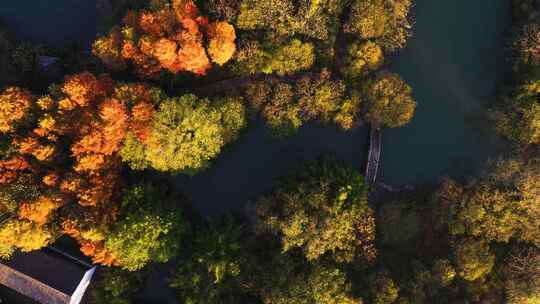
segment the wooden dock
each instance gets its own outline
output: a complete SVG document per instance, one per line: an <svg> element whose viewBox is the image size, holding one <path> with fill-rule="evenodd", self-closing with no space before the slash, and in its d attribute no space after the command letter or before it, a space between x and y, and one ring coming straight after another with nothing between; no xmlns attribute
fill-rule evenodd
<svg viewBox="0 0 540 304"><path fill-rule="evenodd" d="M380 159L381 153L381 149L382 141L380 124L376 122L372 122L370 129L369 148L367 164L366 165L365 180L368 185L371 186L375 183L379 166Z"/></svg>

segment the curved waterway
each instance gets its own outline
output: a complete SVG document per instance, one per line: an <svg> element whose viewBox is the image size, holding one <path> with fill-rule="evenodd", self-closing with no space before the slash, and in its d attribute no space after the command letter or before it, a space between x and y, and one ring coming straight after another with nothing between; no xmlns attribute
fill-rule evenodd
<svg viewBox="0 0 540 304"><path fill-rule="evenodd" d="M496 86L503 77L503 57L504 35L510 21L509 0L416 0L414 34L407 47L396 56L390 68L401 75L412 87L418 104L416 116L410 124L402 128L384 131L379 181L392 184L410 184L431 182L444 175L460 178L476 172L488 158L496 156L504 149L504 145L489 128L485 114L486 107L493 101ZM209 216L232 210L243 211L245 203L271 188L275 179L308 161L317 159L320 155L330 155L363 170L367 152L367 129L361 128L352 132L342 132L333 127L310 124L300 129L297 135L281 139L268 137L263 124L258 122L246 129L238 141L230 145L209 169L193 177L166 177L188 195L201 214ZM58 47L75 40L89 46L95 35L96 13L94 0L19 0L0 2L0 18L22 39ZM147 299L159 303L175 303L174 296L168 291L164 282L157 280Z"/></svg>
<svg viewBox="0 0 540 304"><path fill-rule="evenodd" d="M491 157L496 157L504 148L504 143L492 132L486 118L486 107L493 102L497 84L502 80L504 69L503 49L505 32L510 28L510 1L496 0L455 0L451 1L435 0L416 0L414 34L407 46L394 60L391 69L401 75L413 88L415 98L419 104L413 122L402 128L383 131L382 158L378 179L386 183L408 183L429 182L443 175L461 178L474 173Z"/></svg>
<svg viewBox="0 0 540 304"><path fill-rule="evenodd" d="M510 26L509 1L477 0L456 0L452 1L434 0L416 0L414 34L407 47L394 58L389 69L398 73L412 86L418 105L415 117L411 123L401 128L383 130L382 154L378 180L390 184L411 184L432 182L445 175L460 178L476 173L490 157L495 157L504 150L504 144L491 130L486 117L486 108L494 99L497 84L502 80L504 69L503 49L505 32ZM367 149L366 140L368 131L364 128L353 132L341 132L332 128L313 125L303 127L297 135L286 139L272 139L265 136L263 128L260 124L247 130L238 142L231 145L210 169L192 178L182 177L176 178L178 185L184 188L202 214L209 215L229 210L241 210L245 202L270 189L275 179L308 160L316 159L319 155L328 154L348 162L358 168L363 168Z"/></svg>
<svg viewBox="0 0 540 304"><path fill-rule="evenodd" d="M504 61L503 56L504 35L509 26L509 1L479 0L416 0L414 34L407 47L394 57L390 69L398 73L412 86L418 106L415 118L406 127L383 130L383 142L379 181L391 184L413 184L433 181L445 174L459 178L476 172L488 158L496 156L505 146L489 128L485 114L487 105L493 101L496 86L502 78ZM246 202L252 200L259 194L271 189L275 179L302 165L323 155L330 155L363 170L367 152L367 128L361 128L352 132L341 132L334 127L309 124L301 128L297 135L286 138L273 138L268 136L262 123L258 121L245 130L238 141L228 146L209 169L193 177L166 177L188 195L202 215L209 216L231 210L242 211ZM84 0L19 0L0 5L0 16L16 34L26 40L60 46L69 41L78 41L89 46L95 34L96 18L95 2Z"/></svg>

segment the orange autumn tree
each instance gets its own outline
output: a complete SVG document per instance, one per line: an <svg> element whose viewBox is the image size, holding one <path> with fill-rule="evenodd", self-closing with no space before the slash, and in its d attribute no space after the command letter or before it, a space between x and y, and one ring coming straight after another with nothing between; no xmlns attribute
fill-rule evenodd
<svg viewBox="0 0 540 304"><path fill-rule="evenodd" d="M12 132L16 129L16 124L24 120L24 118L28 116L29 109L32 102L32 96L28 91L15 87L8 87L0 96L0 135Z"/></svg>
<svg viewBox="0 0 540 304"><path fill-rule="evenodd" d="M143 84L132 84L116 83L107 76L96 77L89 72L66 77L64 84L51 86L49 95L38 98L23 90L16 88L9 88L0 94L0 101L6 109L19 109L21 113L11 110L14 114L2 117L14 151L5 159L0 159L0 211L13 214L10 220L0 228L0 256L7 256L17 249L25 251L38 249L49 244L62 234L67 234L79 242L83 252L93 257L94 262L110 265L116 263L113 255L105 250L103 243L107 234L117 219L122 188L124 184L121 172L121 160L118 154L128 130L141 141L145 141L154 111L155 95L149 87ZM30 112L35 113L34 119L23 127L19 122Z"/></svg>
<svg viewBox="0 0 540 304"><path fill-rule="evenodd" d="M141 77L154 77L162 71L166 70L174 74L185 71L198 75L205 75L211 67L211 61L219 65L223 65L231 59L236 49L235 43L236 35L234 27L228 23L223 21L210 23L207 17L200 15L197 7L192 0L174 0L171 5L153 11L145 10L128 12L123 21L123 25L115 27L107 35L96 40L93 46L93 53L102 60L108 68L116 70L125 69L129 61Z"/></svg>

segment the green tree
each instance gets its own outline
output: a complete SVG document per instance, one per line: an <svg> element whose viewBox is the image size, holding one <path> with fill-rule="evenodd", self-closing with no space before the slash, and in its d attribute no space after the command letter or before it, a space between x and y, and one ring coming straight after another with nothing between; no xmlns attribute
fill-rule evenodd
<svg viewBox="0 0 540 304"><path fill-rule="evenodd" d="M371 278L370 287L372 299L372 304L390 304L394 302L398 298L399 288L392 279L387 272L378 272Z"/></svg>
<svg viewBox="0 0 540 304"><path fill-rule="evenodd" d="M123 198L119 220L113 226L110 233L105 240L105 248L115 256L117 262L121 268L131 271L135 271L140 269L150 262L165 262L179 253L181 242L188 228L182 213L170 198L165 196L162 190L150 185L141 184L133 187L127 191Z"/></svg>
<svg viewBox="0 0 540 304"><path fill-rule="evenodd" d="M483 241L469 238L470 239L461 239L457 240L454 249L454 257L458 276L467 281L474 281L483 277L490 273L495 263L495 257L491 252L489 244Z"/></svg>
<svg viewBox="0 0 540 304"><path fill-rule="evenodd" d="M314 39L321 40L333 40L339 29L339 17L343 6L341 0L320 0L316 1L302 0L283 0L267 1L243 0L240 9L237 21L237 25L240 29L247 30L266 30L271 31L283 36L293 36L296 34L301 34Z"/></svg>
<svg viewBox="0 0 540 304"><path fill-rule="evenodd" d="M136 272L130 272L115 268L105 268L102 273L96 286L92 290L92 303L99 304L131 304L135 300L136 294L141 287L142 283L142 277L140 273Z"/></svg>
<svg viewBox="0 0 540 304"><path fill-rule="evenodd" d="M416 107L416 103L412 96L412 88L404 82L397 74L383 72L374 78L366 82L363 87L363 94L366 100L366 120L374 122L378 122L382 125L388 127L399 127L408 123L412 119Z"/></svg>
<svg viewBox="0 0 540 304"><path fill-rule="evenodd" d="M261 232L267 231L278 236L281 240L283 253L296 248L301 249L308 260L313 261L327 254L339 261L352 261L356 258L362 258L369 262L373 261L376 255L374 244L375 222L372 211L367 203L367 188L363 181L363 177L353 169L331 161L323 161L308 166L283 180L281 184L273 194L260 199L257 206L258 222L257 228Z"/></svg>
<svg viewBox="0 0 540 304"><path fill-rule="evenodd" d="M268 60L261 70L262 72L267 74L274 73L281 75L289 74L295 72L308 69L312 66L315 60L314 51L314 47L311 43L303 42L297 39L293 39L288 43L273 50Z"/></svg>
<svg viewBox="0 0 540 304"><path fill-rule="evenodd" d="M537 101L540 96L540 79L533 79L522 85L517 88L515 93L510 96L504 97L501 103L491 110L491 116L494 122L496 130L501 134L507 138L522 144L533 144L540 143L540 103Z"/></svg>
<svg viewBox="0 0 540 304"><path fill-rule="evenodd" d="M286 255L275 255L272 257L266 256L261 269L256 278L255 283L263 304L361 304L362 300L352 296L351 289L351 284L348 280L344 271L334 266L325 264L307 264L294 257Z"/></svg>
<svg viewBox="0 0 540 304"><path fill-rule="evenodd" d="M474 182L466 188L450 180L446 180L436 195L437 207L440 213L439 220L447 226L452 235L470 235L490 241L507 242L511 239L515 239L533 243L540 247L540 208L538 203L540 196L538 185L540 180L540 161L535 158L524 160L517 158L499 160L492 165L481 181Z"/></svg>
<svg viewBox="0 0 540 304"><path fill-rule="evenodd" d="M382 48L372 41L367 41L360 43L352 43L348 48L342 72L345 76L351 79L354 79L368 75L369 73L378 69L384 62L384 54Z"/></svg>
<svg viewBox="0 0 540 304"><path fill-rule="evenodd" d="M224 220L213 224L196 234L187 257L179 261L170 285L178 291L182 303L191 304L236 303L240 303L242 295L241 286L239 280L247 262L243 255L245 249L242 245L245 235L242 226L229 217Z"/></svg>
<svg viewBox="0 0 540 304"><path fill-rule="evenodd" d="M410 34L411 25L407 18L410 8L412 4L410 0L393 1L389 0L354 0L351 5L349 19L344 27L346 32L355 34L365 40L369 39L384 47L386 50L391 51L404 47L407 39Z"/></svg>
<svg viewBox="0 0 540 304"><path fill-rule="evenodd" d="M421 215L416 206L417 202L387 202L380 208L377 225L381 237L380 241L386 245L403 246L412 243L421 234Z"/></svg>
<svg viewBox="0 0 540 304"><path fill-rule="evenodd" d="M169 171L175 173L184 173L193 174L208 167L210 161L220 153L224 145L237 138L239 132L246 124L244 107L241 100L235 99L226 99L213 103L206 99L200 99L194 95L184 95L180 97L163 100L154 116L148 144L143 144L133 137L128 136L120 153L122 159L135 169L142 169L148 166L161 171Z"/></svg>
<svg viewBox="0 0 540 304"><path fill-rule="evenodd" d="M236 59L237 60L235 68L237 72L245 74L253 74L261 72L267 74L275 73L279 75L286 75L309 69L313 64L315 60L315 49L313 44L309 42L303 42L298 39L294 39L288 40L267 38L263 44L256 41L245 41L240 47Z"/></svg>

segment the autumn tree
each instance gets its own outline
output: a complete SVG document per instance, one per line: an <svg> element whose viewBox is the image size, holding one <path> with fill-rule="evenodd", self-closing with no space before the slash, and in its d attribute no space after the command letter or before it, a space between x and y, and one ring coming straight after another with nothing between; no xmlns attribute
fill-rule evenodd
<svg viewBox="0 0 540 304"><path fill-rule="evenodd" d="M228 99L212 104L208 99L200 99L194 95L184 95L177 98L170 98L162 101L153 119L147 143L142 142L133 137L128 137L120 154L124 161L128 162L134 169L140 169L150 166L160 171L181 172L191 174L208 167L210 161L220 153L223 146L236 138L239 132L245 125L244 107L241 101L236 99Z"/></svg>
<svg viewBox="0 0 540 304"><path fill-rule="evenodd" d="M489 244L482 240L470 239L460 239L456 241L454 252L457 275L467 281L474 281L487 275L493 268L495 261L495 255L491 252Z"/></svg>
<svg viewBox="0 0 540 304"><path fill-rule="evenodd" d="M266 232L276 235L281 241L283 253L297 249L301 250L307 259L311 261L327 256L339 261L351 262L358 259L368 264L374 261L376 254L374 244L375 222L371 208L367 204L367 188L361 175L353 169L331 161L324 161L307 166L304 170L299 171L284 179L273 194L263 197L258 201L257 210L258 219L257 228L260 233Z"/></svg>
<svg viewBox="0 0 540 304"><path fill-rule="evenodd" d="M373 79L367 81L363 86L362 90L365 101L366 115L365 113L366 120L379 123L383 126L390 127L398 127L406 124L412 119L416 107L416 103L412 96L412 88L404 82L397 74L382 72Z"/></svg>
<svg viewBox="0 0 540 304"><path fill-rule="evenodd" d="M299 34L318 40L328 40L332 41L339 30L339 17L342 10L342 1L312 1L302 0L298 1L286 0L279 0L271 2L265 1L247 0L243 0L240 6L239 14L237 20L237 25L240 29L247 30L268 30L284 36L292 36Z"/></svg>
<svg viewBox="0 0 540 304"><path fill-rule="evenodd" d="M410 34L411 25L407 19L412 2L408 0L393 1L387 0L354 0L351 5L351 10L348 21L344 26L344 30L348 33L356 35L361 39L374 41L378 45L390 52L405 46L407 39Z"/></svg>
<svg viewBox="0 0 540 304"><path fill-rule="evenodd" d="M372 41L367 41L362 43L352 43L348 48L344 64L342 68L342 73L347 77L351 79L368 75L369 73L378 69L384 62L384 54L382 48Z"/></svg>
<svg viewBox="0 0 540 304"><path fill-rule="evenodd" d="M143 77L154 77L164 70L174 74L184 71L199 75L205 75L211 67L210 59L220 65L226 63L234 55L236 34L233 26L223 20L211 24L207 17L200 15L197 7L192 0L175 0L168 6L155 6L153 10L129 11L123 21L123 26L113 28L108 35L97 39L93 46L93 53L102 60L105 65L112 69L124 69L130 61L136 72ZM208 47L205 44L205 40L209 41Z"/></svg>
<svg viewBox="0 0 540 304"><path fill-rule="evenodd" d="M17 129L18 124L29 118L30 111L33 104L33 96L28 91L15 87L9 87L0 94L0 135L13 132Z"/></svg>
<svg viewBox="0 0 540 304"><path fill-rule="evenodd" d="M540 249L531 247L512 252L507 261L505 268L506 280L505 285L507 301L511 304L534 303L540 301Z"/></svg>
<svg viewBox="0 0 540 304"><path fill-rule="evenodd" d="M304 42L298 39L278 39L277 41L267 42L262 44L255 40L245 40L239 49L236 57L235 70L242 74L253 74L261 72L267 74L289 75L301 71L309 69L315 63L315 49L313 44L309 42Z"/></svg>
<svg viewBox="0 0 540 304"><path fill-rule="evenodd" d="M298 78L295 82L279 81L275 80L267 82L263 81L254 82L247 86L244 93L245 97L255 112L259 112L276 134L283 135L292 134L306 122L314 120L326 123L333 122L346 131L359 125L360 98L355 94L347 95L345 83L338 79L333 79L329 71L325 70L321 73L316 75L310 75Z"/></svg>
<svg viewBox="0 0 540 304"><path fill-rule="evenodd" d="M13 113L9 121L11 135L7 137L8 147L0 162L0 210L14 215L8 224L2 227L2 251L6 254L15 249L34 250L47 245L63 234L69 235L80 243L83 252L93 257L95 261L110 264L115 260L106 250L103 243L117 217L119 206L118 202L123 184L121 160L118 154L129 134L143 141L147 140L151 120L154 114L154 103L161 98L159 93L142 84L117 84L105 75L97 77L88 72L67 76L63 83L51 86L49 94L38 98L20 89L10 88L2 95L9 109L9 100L20 102L17 108L21 113L31 112L32 119L21 118L23 114Z"/></svg>
<svg viewBox="0 0 540 304"><path fill-rule="evenodd" d="M208 53L213 62L217 64L222 65L229 61L232 57L236 49L235 41L236 37L235 31L233 26L226 22L222 21L220 22L216 22L209 25L208 33L209 39Z"/></svg>
<svg viewBox="0 0 540 304"><path fill-rule="evenodd" d="M495 125L495 129L501 134L507 138L522 144L535 144L540 142L540 104L538 101L540 94L540 79L532 79L518 87L512 95L503 97L500 103L495 106L490 113Z"/></svg>
<svg viewBox="0 0 540 304"><path fill-rule="evenodd" d="M540 209L538 203L539 197L538 184L540 176L538 159L524 160L517 157L504 160L500 160L491 166L483 179L465 187L450 180L445 181L436 195L436 201L441 215L439 219L449 230L452 235L468 235L484 239L488 241L508 242L514 239L540 245L539 216Z"/></svg>

